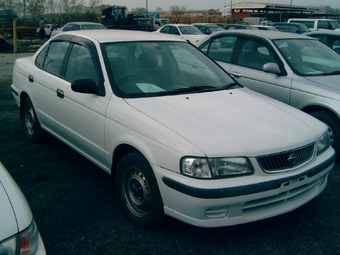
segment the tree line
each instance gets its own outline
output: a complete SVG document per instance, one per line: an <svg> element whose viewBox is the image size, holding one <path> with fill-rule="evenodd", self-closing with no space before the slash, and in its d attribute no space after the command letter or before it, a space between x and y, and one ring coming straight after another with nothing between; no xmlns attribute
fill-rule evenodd
<svg viewBox="0 0 340 255"><path fill-rule="evenodd" d="M104 9L112 5L102 4L102 0L89 0L87 7L84 0L0 0L0 9L3 12L8 13L7 18L8 22L13 19L13 11L17 14L18 22L23 23L37 22L42 17L48 20L55 20L57 23L64 24L71 21L86 21L99 22L103 8ZM173 16L177 16L186 11L186 6L173 5L169 7L169 9ZM139 15L146 12L146 8L144 6L139 8L135 8L129 9L129 12L136 15ZM154 12L163 12L162 8L158 7Z"/></svg>

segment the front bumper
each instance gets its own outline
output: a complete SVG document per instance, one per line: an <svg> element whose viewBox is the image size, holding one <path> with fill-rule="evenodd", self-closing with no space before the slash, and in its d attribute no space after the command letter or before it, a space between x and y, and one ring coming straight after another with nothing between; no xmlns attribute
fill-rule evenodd
<svg viewBox="0 0 340 255"><path fill-rule="evenodd" d="M156 175L163 200L165 213L173 217L190 224L203 227L218 227L234 225L260 220L282 214L293 210L308 202L322 192L326 186L328 175L334 166L335 156L334 149L330 149L302 168L294 171L274 174L265 174L258 166L255 159L252 161L255 168L255 175L251 176L216 180L199 180L190 178L156 167Z"/></svg>

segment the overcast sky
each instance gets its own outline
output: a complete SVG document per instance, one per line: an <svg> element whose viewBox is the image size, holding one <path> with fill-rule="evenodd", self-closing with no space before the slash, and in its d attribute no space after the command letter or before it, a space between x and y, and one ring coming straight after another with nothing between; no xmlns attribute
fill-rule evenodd
<svg viewBox="0 0 340 255"><path fill-rule="evenodd" d="M232 1L232 4L243 2L243 0L101 0L103 4L120 5L128 6L129 10L133 8L137 8L146 7L146 3L148 3L148 11L154 11L157 7L161 7L163 11L169 10L169 7L173 5L185 6L187 10L199 10L218 9L222 10L225 4L230 5ZM340 0L322 0L324 1L316 0L292 0L293 5L307 6L312 5L319 6L320 4L330 6L334 8L340 8ZM289 4L292 2L289 0L276 0L272 1L260 0L253 0L247 2L259 2L272 3Z"/></svg>

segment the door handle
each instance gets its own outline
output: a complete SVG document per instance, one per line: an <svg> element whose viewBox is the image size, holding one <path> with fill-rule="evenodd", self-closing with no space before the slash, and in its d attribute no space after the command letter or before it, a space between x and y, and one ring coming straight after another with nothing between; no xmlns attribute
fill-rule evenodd
<svg viewBox="0 0 340 255"><path fill-rule="evenodd" d="M64 97L64 92L62 90L58 89L57 90L56 92L58 97L63 99Z"/></svg>
<svg viewBox="0 0 340 255"><path fill-rule="evenodd" d="M33 83L34 81L34 77L31 75L29 75L28 78L29 82Z"/></svg>
<svg viewBox="0 0 340 255"><path fill-rule="evenodd" d="M242 75L239 73L234 72L230 72L230 75L236 78L241 78Z"/></svg>

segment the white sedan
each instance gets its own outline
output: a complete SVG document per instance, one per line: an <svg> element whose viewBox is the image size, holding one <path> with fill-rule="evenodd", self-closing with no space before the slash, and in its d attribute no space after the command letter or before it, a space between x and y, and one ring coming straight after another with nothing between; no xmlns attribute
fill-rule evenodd
<svg viewBox="0 0 340 255"><path fill-rule="evenodd" d="M50 37L52 37L62 32L72 31L79 30L90 30L103 29L107 29L103 24L94 22L70 22L61 27L57 28L52 31Z"/></svg>
<svg viewBox="0 0 340 255"><path fill-rule="evenodd" d="M206 37L206 35L202 33L199 29L192 25L184 24L169 24L161 27L157 30L153 32L156 33L161 33L165 34L174 35L184 39L194 44L205 37Z"/></svg>
<svg viewBox="0 0 340 255"><path fill-rule="evenodd" d="M40 255L46 254L45 247L38 230L31 211L26 199L18 186L2 164L0 162L0 254L9 255L23 254Z"/></svg>
<svg viewBox="0 0 340 255"><path fill-rule="evenodd" d="M83 155L102 169L115 177L118 198L125 213L133 223L150 228L160 225L168 215L193 225L208 227L226 226L250 222L278 215L293 210L306 203L322 192L327 184L327 177L334 165L335 153L331 146L327 126L316 119L292 107L256 93L238 84L218 65L195 47L183 39L152 33L117 30L69 31L56 36L43 45L32 57L16 59L13 71L12 93L19 107L28 139L37 142L44 138L44 132L50 133Z"/></svg>

